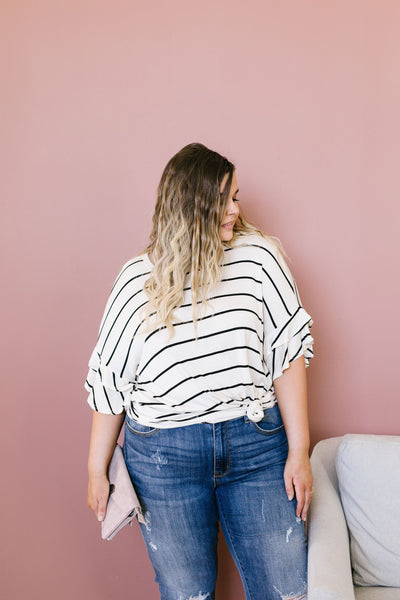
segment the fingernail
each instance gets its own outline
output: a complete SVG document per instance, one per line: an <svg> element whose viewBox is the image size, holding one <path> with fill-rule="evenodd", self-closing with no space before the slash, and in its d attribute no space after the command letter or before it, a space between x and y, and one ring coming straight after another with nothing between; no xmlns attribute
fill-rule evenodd
<svg viewBox="0 0 400 600"><path fill-rule="evenodd" d="M293 495L291 494L288 495L288 499L290 502L293 498Z"/></svg>
<svg viewBox="0 0 400 600"><path fill-rule="evenodd" d="M104 515L100 514L98 516L98 521L103 521L104 517Z"/></svg>

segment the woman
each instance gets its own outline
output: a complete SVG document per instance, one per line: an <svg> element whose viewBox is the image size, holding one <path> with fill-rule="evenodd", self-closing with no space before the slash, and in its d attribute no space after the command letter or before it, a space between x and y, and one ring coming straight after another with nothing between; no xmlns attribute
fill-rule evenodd
<svg viewBox="0 0 400 600"><path fill-rule="evenodd" d="M89 459L88 504L100 521L104 518L109 492L107 469L123 422L125 419L124 457L143 509L146 522L141 528L163 600L213 600L217 570L217 537L219 521L243 582L247 599L306 599L306 542L304 524L312 493L312 474L308 455L309 445L305 368L312 355L311 318L301 305L297 289L276 242L248 224L239 211L236 173L233 163L200 144L188 144L169 161L160 180L150 242L144 253L126 263L120 272L108 300L86 383L90 405L94 409Z"/></svg>

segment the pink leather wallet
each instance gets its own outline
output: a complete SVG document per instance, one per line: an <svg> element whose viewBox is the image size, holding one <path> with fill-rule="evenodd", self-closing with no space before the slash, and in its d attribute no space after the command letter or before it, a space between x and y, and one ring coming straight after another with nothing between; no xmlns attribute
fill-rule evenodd
<svg viewBox="0 0 400 600"><path fill-rule="evenodd" d="M145 523L142 510L125 463L121 446L117 444L110 462L108 474L111 488L106 511L105 517L101 524L101 531L102 539L111 540L124 526L128 524L132 525L132 522L136 516L139 522Z"/></svg>

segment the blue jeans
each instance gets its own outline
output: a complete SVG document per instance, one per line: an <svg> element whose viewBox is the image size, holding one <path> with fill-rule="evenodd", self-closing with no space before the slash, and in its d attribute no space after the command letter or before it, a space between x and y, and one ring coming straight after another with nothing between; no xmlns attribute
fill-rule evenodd
<svg viewBox="0 0 400 600"><path fill-rule="evenodd" d="M161 600L213 600L217 573L217 539L219 522L240 574L248 600L290 600L306 598L307 580L307 546L304 524L295 514L296 500L288 501L284 484L283 473L288 450L287 439L278 406L265 410L263 420L255 424L244 417L215 424L204 423L169 429L157 429L141 425L126 416L124 454L128 469L142 505L146 522L141 529L160 589Z"/></svg>

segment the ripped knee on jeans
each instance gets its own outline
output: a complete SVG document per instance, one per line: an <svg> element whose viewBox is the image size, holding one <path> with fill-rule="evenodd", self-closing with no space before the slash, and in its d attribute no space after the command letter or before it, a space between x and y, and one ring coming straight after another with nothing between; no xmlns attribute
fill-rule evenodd
<svg viewBox="0 0 400 600"><path fill-rule="evenodd" d="M307 600L307 593L299 593L301 594L296 593L288 594L284 594L278 589L274 586L275 591L280 595L280 600Z"/></svg>
<svg viewBox="0 0 400 600"><path fill-rule="evenodd" d="M281 600L307 600L307 594L302 594L298 595L294 594L296 595L281 595Z"/></svg>
<svg viewBox="0 0 400 600"><path fill-rule="evenodd" d="M196 595L190 595L190 597L187 597L179 596L179 600L209 600L211 597L210 593L201 591Z"/></svg>

